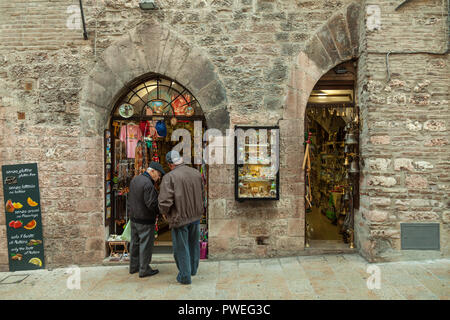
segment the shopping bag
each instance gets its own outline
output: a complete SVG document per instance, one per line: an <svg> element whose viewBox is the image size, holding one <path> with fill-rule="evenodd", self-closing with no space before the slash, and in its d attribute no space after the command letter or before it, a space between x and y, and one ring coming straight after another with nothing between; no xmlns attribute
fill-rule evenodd
<svg viewBox="0 0 450 320"><path fill-rule="evenodd" d="M122 241L126 241L130 242L131 238L131 232L130 219L125 226L124 229L124 230L120 238Z"/></svg>

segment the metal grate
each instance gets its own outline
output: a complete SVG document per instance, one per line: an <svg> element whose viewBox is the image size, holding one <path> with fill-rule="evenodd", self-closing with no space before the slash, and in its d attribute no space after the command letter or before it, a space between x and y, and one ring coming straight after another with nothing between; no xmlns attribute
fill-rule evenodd
<svg viewBox="0 0 450 320"><path fill-rule="evenodd" d="M401 223L401 250L440 250L440 223Z"/></svg>

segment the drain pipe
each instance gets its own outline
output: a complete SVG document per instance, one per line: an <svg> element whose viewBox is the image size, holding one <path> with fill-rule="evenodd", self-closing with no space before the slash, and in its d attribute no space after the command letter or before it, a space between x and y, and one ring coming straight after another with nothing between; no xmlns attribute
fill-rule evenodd
<svg viewBox="0 0 450 320"><path fill-rule="evenodd" d="M83 32L84 40L88 40L88 36L87 34L85 22L83 9L82 0L79 0L81 16L83 25Z"/></svg>

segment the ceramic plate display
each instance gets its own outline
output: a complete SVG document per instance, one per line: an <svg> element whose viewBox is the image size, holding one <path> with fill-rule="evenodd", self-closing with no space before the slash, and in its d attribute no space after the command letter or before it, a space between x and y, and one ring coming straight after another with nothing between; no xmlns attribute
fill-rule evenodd
<svg viewBox="0 0 450 320"><path fill-rule="evenodd" d="M154 101L150 101L148 104L150 107L153 113L158 115L163 113L163 109L165 105L166 104L162 101L160 100L156 100Z"/></svg>
<svg viewBox="0 0 450 320"><path fill-rule="evenodd" d="M195 111L193 107L191 106L187 106L185 109L185 115L190 117L190 116L194 115Z"/></svg>
<svg viewBox="0 0 450 320"><path fill-rule="evenodd" d="M132 105L128 104L122 104L119 108L119 114L124 118L128 118L134 115L134 109Z"/></svg>

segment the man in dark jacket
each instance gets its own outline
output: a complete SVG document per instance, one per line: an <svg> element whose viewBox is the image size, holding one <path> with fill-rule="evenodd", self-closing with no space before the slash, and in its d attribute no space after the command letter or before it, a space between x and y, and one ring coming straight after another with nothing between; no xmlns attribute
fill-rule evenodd
<svg viewBox="0 0 450 320"><path fill-rule="evenodd" d="M161 213L169 223L172 233L172 237L174 256L179 273L177 277L177 281L183 284L191 284L191 276L196 274L198 268L200 256L199 231L199 223L203 213L203 184L201 175L199 171L183 164L183 160L177 151L171 151L165 156L171 170L162 180L160 189L159 202L159 208Z"/></svg>
<svg viewBox="0 0 450 320"><path fill-rule="evenodd" d="M157 215L159 214L158 203L158 193L154 186L165 172L160 164L156 162L151 162L147 171L133 178L130 184L127 206L130 214L131 226L130 259L130 267L129 271L131 274L139 272L139 277L145 277L157 274L158 270L153 270L150 266L154 241L155 224Z"/></svg>

